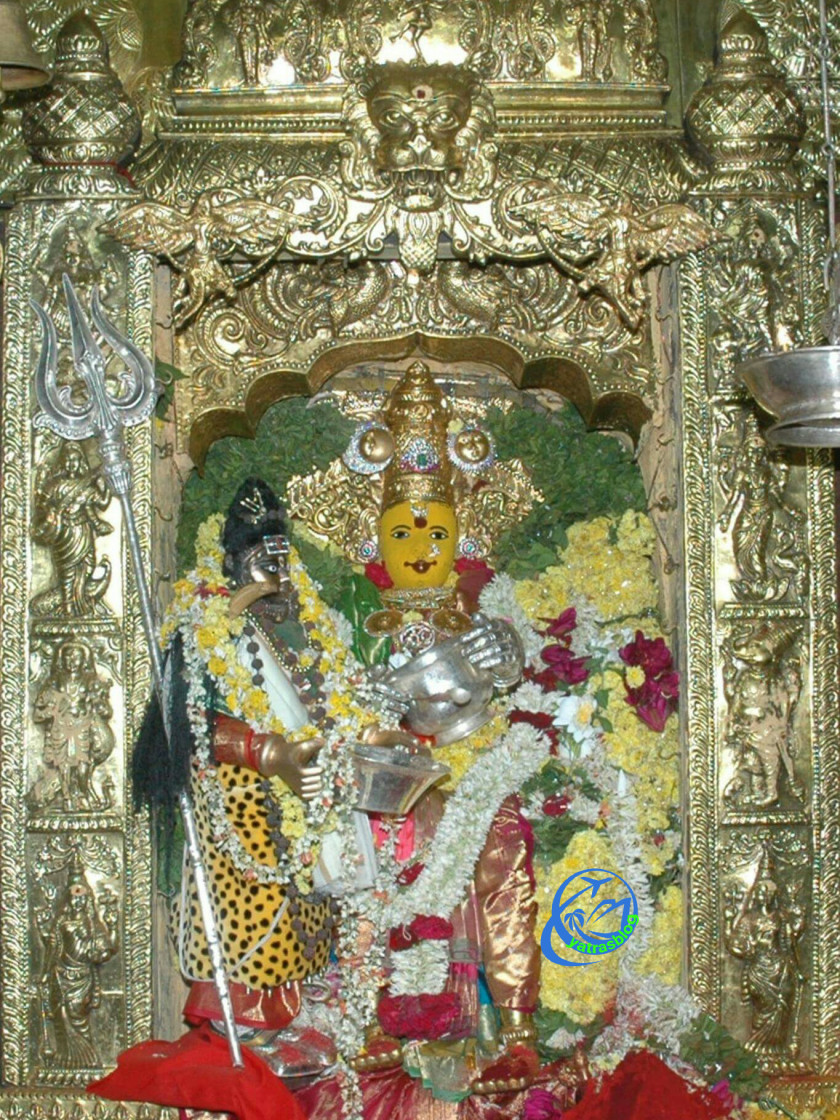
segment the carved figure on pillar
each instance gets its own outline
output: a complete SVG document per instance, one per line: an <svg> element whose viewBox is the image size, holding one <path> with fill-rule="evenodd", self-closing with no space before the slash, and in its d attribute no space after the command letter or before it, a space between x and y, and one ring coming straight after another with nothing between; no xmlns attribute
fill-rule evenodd
<svg viewBox="0 0 840 1120"><path fill-rule="evenodd" d="M91 1017L101 1001L100 966L114 955L117 948L116 911L109 909L103 917L86 876L79 854L75 852L64 892L59 899L51 921L44 934L45 946L40 987L45 1025L45 1038L42 1049L44 1060L64 1069L91 1069L100 1065L91 1030Z"/></svg>
<svg viewBox="0 0 840 1120"><path fill-rule="evenodd" d="M585 81L602 82L609 81L612 76L612 41L609 34L608 25L612 10L612 4L607 0L573 0L565 5L565 19L576 27L581 68L581 78Z"/></svg>
<svg viewBox="0 0 840 1120"><path fill-rule="evenodd" d="M742 996L751 1007L751 1034L746 1044L747 1048L763 1055L796 1055L798 1050L798 1023L802 990L806 980L799 954L799 946L805 927L804 912L797 906L787 902L773 866L771 854L766 844L762 849L755 880L746 892L734 889L729 892L724 903L724 937L729 952L744 963L741 981Z"/></svg>
<svg viewBox="0 0 840 1120"><path fill-rule="evenodd" d="M252 86L259 84L261 67L269 53L270 37L270 23L274 13L274 5L260 0L230 0L218 10L222 22L231 29L235 36L245 84Z"/></svg>
<svg viewBox="0 0 840 1120"><path fill-rule="evenodd" d="M637 79L652 81L664 81L667 75L667 62L658 51L658 22L650 0L627 0L623 8L625 43L630 60L633 76Z"/></svg>
<svg viewBox="0 0 840 1120"><path fill-rule="evenodd" d="M736 632L724 647L724 693L728 702L726 742L736 759L736 775L724 790L724 798L733 807L766 808L778 804L783 774L786 779L788 793L797 799L803 799L805 791L795 774L793 746L792 719L801 689L801 678L795 644L801 633L799 626L774 623L760 623Z"/></svg>
<svg viewBox="0 0 840 1120"><path fill-rule="evenodd" d="M97 538L112 531L113 526L101 517L112 499L100 466L92 468L82 447L70 442L63 444L54 457L40 468L36 479L31 533L33 541L47 549L51 556L54 574L53 586L33 598L30 608L34 616L83 617L108 613L102 599L110 583L111 567L107 558L96 559Z"/></svg>
<svg viewBox="0 0 840 1120"><path fill-rule="evenodd" d="M754 420L742 415L735 420L734 437L741 440L734 448L728 439L722 440L719 447L720 479L726 502L718 517L719 529L731 532L732 550L739 577L731 582L733 592L739 600L768 601L781 599L792 589L801 595L807 586L808 560L802 549L799 537L803 518L801 512L791 505L786 493L790 465L772 457Z"/></svg>
<svg viewBox="0 0 840 1120"><path fill-rule="evenodd" d="M111 808L111 790L96 790L94 782L95 770L114 752L115 740L110 724L113 712L109 697L110 683L97 673L92 649L86 642L69 640L62 643L55 653L49 678L36 695L32 720L43 728L44 744L41 769L27 796L32 808L41 811L89 812Z"/></svg>

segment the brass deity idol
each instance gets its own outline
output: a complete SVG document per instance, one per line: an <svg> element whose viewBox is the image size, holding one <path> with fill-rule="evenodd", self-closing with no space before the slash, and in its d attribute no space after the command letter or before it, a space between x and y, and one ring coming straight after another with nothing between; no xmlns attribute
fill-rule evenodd
<svg viewBox="0 0 840 1120"><path fill-rule="evenodd" d="M733 808L765 809L778 804L784 775L787 793L798 801L804 797L804 789L795 772L794 740L792 722L802 683L795 645L801 634L799 626L767 623L738 629L724 649L724 691L728 704L726 743L735 756L736 774L724 789L724 799Z"/></svg>
<svg viewBox="0 0 840 1120"><path fill-rule="evenodd" d="M358 620L375 662L369 670L371 702L379 709L381 724L367 729L362 738L376 745L408 731L425 737L434 746L460 740L491 718L491 698L518 683L525 663L521 642L511 623L480 615L474 595L450 579L457 557L475 560L489 551L494 535L528 511L536 496L520 463L496 464L490 435L475 424L461 426L449 412L427 365L415 361L394 388L382 413L360 425L344 455L344 472L368 481L368 505L358 503L359 489L336 485L342 474L334 467L289 484L291 511L321 533L326 526L348 552L371 560L379 554L387 585L380 591L384 608ZM471 894L451 916L450 962L468 963L466 970L451 963L443 994L426 998L455 1001L447 1022L429 1046L412 1037L413 997L389 996L387 1018L393 1040L371 1033L357 1067L367 1069L399 1062L404 1039L406 1067L433 1085L443 1076L454 1077L462 1095L523 1087L537 1069L536 1055L527 1049L536 1035L527 1010L537 1006L540 960L534 936L536 902L525 873L527 853L526 831L515 794L498 805L479 858ZM468 970L480 961L501 1019L501 1051L483 1061L461 1040L478 1034L478 1006ZM410 816L415 851L432 840L445 807L440 794L434 790L424 795ZM531 1056L531 1074L511 1064L511 1048L520 1042ZM369 509L375 510L376 539L359 540L360 525L370 526ZM319 480L329 475L333 488L325 494ZM479 501L490 501L486 518Z"/></svg>
<svg viewBox="0 0 840 1120"><path fill-rule="evenodd" d="M68 443L63 445L50 462L41 469L36 484L31 532L33 541L49 550L53 562L54 586L32 598L31 609L34 616L83 617L108 613L103 598L109 586L111 573L110 562L106 557L97 559L96 542L99 537L112 531L113 526L101 517L112 500L101 467L91 467L82 446Z"/></svg>
<svg viewBox="0 0 840 1120"><path fill-rule="evenodd" d="M114 955L117 949L116 913L111 909L103 916L76 851L65 888L59 898L51 920L44 931L44 953L39 988L42 1001L45 1033L42 1048L44 1061L63 1069L96 1069L100 1063L92 1037L91 1018L101 1001L100 966Z"/></svg>
<svg viewBox="0 0 840 1120"><path fill-rule="evenodd" d="M92 649L87 643L77 640L67 640L57 649L48 681L39 691L34 701L33 720L44 730L44 747L40 771L27 796L32 808L42 812L82 812L101 811L112 807L113 791L110 784L97 789L94 782L95 770L111 756L115 746L115 736L109 723L114 713L109 699L110 683L97 673Z"/></svg>
<svg viewBox="0 0 840 1120"><path fill-rule="evenodd" d="M774 869L769 849L764 845L755 878L748 890L733 888L724 897L724 939L729 952L744 963L741 981L742 996L750 1005L751 1031L746 1047L764 1057L796 1057L799 1044L799 1019L802 990L806 979L800 957L800 943L805 927L804 913L800 907L787 901Z"/></svg>

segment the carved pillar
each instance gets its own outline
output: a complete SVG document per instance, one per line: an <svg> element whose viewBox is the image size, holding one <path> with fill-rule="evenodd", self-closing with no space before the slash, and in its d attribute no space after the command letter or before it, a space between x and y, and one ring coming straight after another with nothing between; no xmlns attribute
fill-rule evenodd
<svg viewBox="0 0 840 1120"><path fill-rule="evenodd" d="M72 363L61 277L66 270L85 302L97 283L108 315L148 353L152 345L152 268L148 258L116 246L98 233L98 226L138 196L116 165L134 150L140 123L108 61L107 45L93 22L80 14L66 22L58 39L55 84L24 115L24 137L42 166L34 171L8 219L4 292L2 549L0 667L3 753L0 783L0 918L2 925L2 1112L35 1114L47 1090L62 1090L49 1115L63 1115L61 1103L114 1063L117 1051L150 1035L149 850L146 822L131 812L127 767L128 752L149 691L148 664L122 534L119 508L105 487L94 446L62 443L48 431L33 429L32 376L41 340L30 298L50 309L59 330L61 376L72 391L79 384ZM136 485L136 505L143 544L150 549L150 434L147 427L127 432Z"/></svg>
<svg viewBox="0 0 840 1120"><path fill-rule="evenodd" d="M686 545L688 807L690 830L690 972L693 991L754 1053L768 1074L809 1074L796 1091L798 1104L816 1101L822 1091L817 1078L840 1071L840 952L832 935L840 907L837 854L837 663L832 468L827 454L772 451L763 440L754 406L733 372L738 361L751 354L816 339L822 219L797 184L789 163L804 130L800 105L771 61L764 34L752 17L740 11L722 29L716 70L688 109L687 128L712 165L695 204L730 239L682 265L683 483L688 526Z"/></svg>

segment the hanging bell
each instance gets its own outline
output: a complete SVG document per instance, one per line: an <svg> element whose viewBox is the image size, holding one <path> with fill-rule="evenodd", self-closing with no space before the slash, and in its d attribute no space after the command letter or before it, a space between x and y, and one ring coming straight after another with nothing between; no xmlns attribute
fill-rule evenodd
<svg viewBox="0 0 840 1120"><path fill-rule="evenodd" d="M50 80L51 75L43 60L33 49L24 10L19 0L0 0L0 101L4 91L32 88L44 84Z"/></svg>

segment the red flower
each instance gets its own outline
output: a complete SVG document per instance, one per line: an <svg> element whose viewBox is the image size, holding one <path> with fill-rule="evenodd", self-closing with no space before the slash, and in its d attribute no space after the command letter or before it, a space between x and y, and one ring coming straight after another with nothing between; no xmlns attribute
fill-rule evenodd
<svg viewBox="0 0 840 1120"><path fill-rule="evenodd" d="M411 947L415 944L415 940L407 926L396 927L391 929L389 937L389 947L391 951L402 951Z"/></svg>
<svg viewBox="0 0 840 1120"><path fill-rule="evenodd" d="M489 578L493 578L495 571L489 566L485 560L466 557L459 557L454 564L454 570L459 574L472 571L479 571L489 573Z"/></svg>
<svg viewBox="0 0 840 1120"><path fill-rule="evenodd" d="M389 938L389 946L392 951L401 951L411 947L421 940L447 940L453 936L453 924L446 919L434 916L419 915L413 919L409 926L396 927L391 930Z"/></svg>
<svg viewBox="0 0 840 1120"><path fill-rule="evenodd" d="M570 685L578 684L586 680L588 676L588 658L582 657L575 657L570 649L561 644L552 644L544 648L541 652L541 657L555 675L557 680Z"/></svg>
<svg viewBox="0 0 840 1120"><path fill-rule="evenodd" d="M409 928L416 940L447 940L453 936L453 926L451 922L444 918L433 916L418 915L411 923Z"/></svg>
<svg viewBox="0 0 840 1120"><path fill-rule="evenodd" d="M553 619L544 618L540 620L549 624L542 632L546 636L552 637L556 639L566 639L565 645L570 645L570 636L576 627L576 607L569 607Z"/></svg>
<svg viewBox="0 0 840 1120"><path fill-rule="evenodd" d="M458 573L457 590L477 605L481 593L484 588L495 576L495 571L483 560L473 559L462 557L455 562L454 569Z"/></svg>
<svg viewBox="0 0 840 1120"><path fill-rule="evenodd" d="M557 746L558 731L553 722L553 717L546 713L537 713L515 708L509 715L510 724L521 723L526 723L545 733L549 739L553 747Z"/></svg>
<svg viewBox="0 0 840 1120"><path fill-rule="evenodd" d="M211 589L206 583L202 582L196 586L196 594L198 598L205 599L213 597L217 595L221 597L230 597L230 593L229 589L222 587L218 587Z"/></svg>
<svg viewBox="0 0 840 1120"><path fill-rule="evenodd" d="M452 991L434 995L422 994L418 996L381 996L378 1006L378 1016L380 1024L385 1033L394 1037L409 1037L423 1039L433 1039L441 1037L454 1022L460 1011L461 1004L458 994Z"/></svg>
<svg viewBox="0 0 840 1120"><path fill-rule="evenodd" d="M396 878L397 882L400 886L407 886L414 882L423 870L425 864L419 861L412 864L407 865L401 869Z"/></svg>
<svg viewBox="0 0 840 1120"><path fill-rule="evenodd" d="M542 807L544 814L551 817L558 817L564 815L572 801L566 794L552 794L547 798Z"/></svg>
<svg viewBox="0 0 840 1120"><path fill-rule="evenodd" d="M672 655L663 638L647 639L641 631L637 631L634 640L619 651L619 655L626 665L642 667L645 675L643 685L631 687L625 683L627 702L634 707L639 718L654 730L659 732L663 731L668 718L676 710L679 685L679 674L674 670Z"/></svg>
<svg viewBox="0 0 840 1120"><path fill-rule="evenodd" d="M647 676L654 677L662 673L673 670L673 660L671 652L662 637L647 639L641 630L637 630L633 641L619 650L619 656L628 665L637 665L643 668Z"/></svg>
<svg viewBox="0 0 840 1120"><path fill-rule="evenodd" d="M379 590L386 590L393 587L393 582L383 563L371 561L365 565L365 575Z"/></svg>

